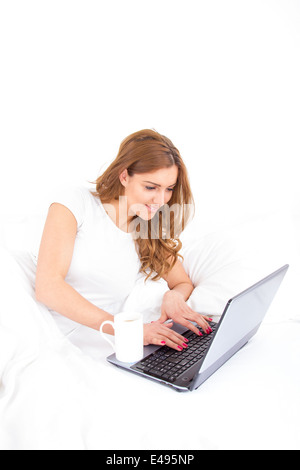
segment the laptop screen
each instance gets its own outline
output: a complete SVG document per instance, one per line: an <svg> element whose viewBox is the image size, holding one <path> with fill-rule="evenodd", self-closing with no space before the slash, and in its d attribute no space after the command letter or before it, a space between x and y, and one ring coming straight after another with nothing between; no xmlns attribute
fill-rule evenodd
<svg viewBox="0 0 300 470"><path fill-rule="evenodd" d="M207 369L215 363L229 351L233 349L237 345L253 331L253 335L258 328L267 312L282 281L288 269L288 264L282 268L230 300L220 320L219 325L214 338L200 369L199 373L203 373Z"/></svg>

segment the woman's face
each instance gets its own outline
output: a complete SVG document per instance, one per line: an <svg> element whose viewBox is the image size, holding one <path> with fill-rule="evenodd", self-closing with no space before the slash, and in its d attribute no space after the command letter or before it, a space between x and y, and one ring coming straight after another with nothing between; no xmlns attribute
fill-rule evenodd
<svg viewBox="0 0 300 470"><path fill-rule="evenodd" d="M120 183L125 187L124 195L127 199L127 205L129 218L136 215L145 220L149 220L153 218L158 209L169 202L172 196L173 190L177 182L178 173L178 169L176 165L169 168L163 168L150 173L136 174L130 177L126 169L120 176Z"/></svg>

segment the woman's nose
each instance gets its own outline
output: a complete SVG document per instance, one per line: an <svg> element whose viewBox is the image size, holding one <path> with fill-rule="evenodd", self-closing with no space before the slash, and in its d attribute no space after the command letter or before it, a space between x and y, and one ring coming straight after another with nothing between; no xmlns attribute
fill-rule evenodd
<svg viewBox="0 0 300 470"><path fill-rule="evenodd" d="M164 191L160 191L162 192L157 193L154 198L153 203L156 204L160 206L164 205L167 201L167 193L166 195Z"/></svg>

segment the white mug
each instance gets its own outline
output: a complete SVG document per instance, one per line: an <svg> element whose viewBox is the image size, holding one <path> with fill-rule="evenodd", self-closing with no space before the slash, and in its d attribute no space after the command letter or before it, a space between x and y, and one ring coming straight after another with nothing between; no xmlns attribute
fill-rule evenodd
<svg viewBox="0 0 300 470"><path fill-rule="evenodd" d="M100 331L101 335L106 339L113 348L115 352L117 360L121 362L133 363L143 359L143 318L141 314L136 312L123 312L115 315L114 318L114 322L110 321L105 321L101 324ZM103 328L106 324L110 324L115 330L115 344L104 335Z"/></svg>

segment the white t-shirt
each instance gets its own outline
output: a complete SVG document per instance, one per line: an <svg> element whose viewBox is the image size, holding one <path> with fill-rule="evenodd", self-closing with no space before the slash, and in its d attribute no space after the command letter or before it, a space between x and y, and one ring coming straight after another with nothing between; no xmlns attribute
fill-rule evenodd
<svg viewBox="0 0 300 470"><path fill-rule="evenodd" d="M65 280L85 298L96 306L113 314L117 313L118 307L131 292L137 280L141 264L137 253L132 235L119 229L106 212L99 198L93 196L89 189L82 187L63 191L51 201L65 205L75 216L77 223L77 231L73 255L70 267Z"/></svg>

